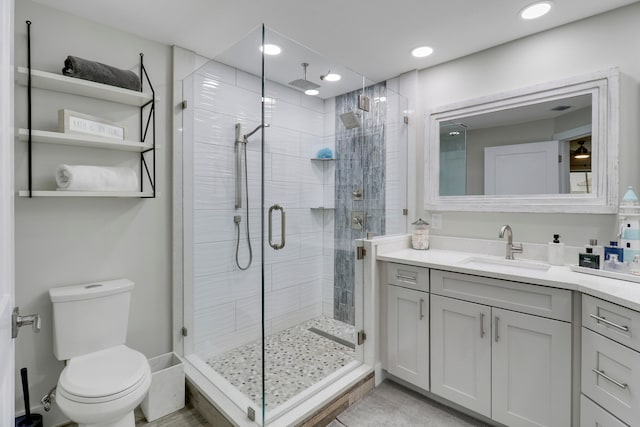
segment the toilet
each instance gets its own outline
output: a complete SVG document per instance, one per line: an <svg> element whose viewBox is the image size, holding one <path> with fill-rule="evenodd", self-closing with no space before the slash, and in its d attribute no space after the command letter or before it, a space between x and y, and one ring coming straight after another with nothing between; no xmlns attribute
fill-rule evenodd
<svg viewBox="0 0 640 427"><path fill-rule="evenodd" d="M134 283L126 278L96 283L61 287L50 289L49 293L53 306L54 353L57 359L66 361L66 365L59 377L56 393L56 401L62 412L81 427L135 427L133 410L145 398L151 383L151 373L149 363L144 355L124 345L126 339L130 298Z"/></svg>

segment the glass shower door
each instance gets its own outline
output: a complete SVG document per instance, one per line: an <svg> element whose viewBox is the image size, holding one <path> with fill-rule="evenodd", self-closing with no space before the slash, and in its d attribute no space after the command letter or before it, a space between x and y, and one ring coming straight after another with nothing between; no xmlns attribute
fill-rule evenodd
<svg viewBox="0 0 640 427"><path fill-rule="evenodd" d="M354 327L356 317L353 290L343 305L344 317L336 317L336 230L337 206L336 171L338 159L336 132L336 98L340 93L338 83L323 79L331 72L340 74L343 82L362 82L361 77L343 67L332 65L322 56L267 28L265 32L265 45L278 45L283 52L278 56L265 55L263 104L265 124L263 155L264 178L263 187L263 216L265 224L263 242L265 360L265 411L267 423L281 419L289 409L310 401L319 391L329 387L360 363L356 357ZM354 271L349 273L352 287Z"/></svg>

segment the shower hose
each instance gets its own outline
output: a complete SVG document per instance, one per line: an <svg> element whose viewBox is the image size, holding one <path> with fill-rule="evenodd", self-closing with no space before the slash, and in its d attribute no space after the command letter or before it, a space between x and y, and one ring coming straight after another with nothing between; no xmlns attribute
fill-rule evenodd
<svg viewBox="0 0 640 427"><path fill-rule="evenodd" d="M252 260L252 248L250 239L249 216L248 184L247 152L246 143L243 144L244 168L245 198L246 218L246 238L248 247L249 255L248 263L244 267L240 264L239 259L240 231L240 218L239 216L234 219L236 226L237 233L235 257L237 267L241 270L247 270L251 266Z"/></svg>

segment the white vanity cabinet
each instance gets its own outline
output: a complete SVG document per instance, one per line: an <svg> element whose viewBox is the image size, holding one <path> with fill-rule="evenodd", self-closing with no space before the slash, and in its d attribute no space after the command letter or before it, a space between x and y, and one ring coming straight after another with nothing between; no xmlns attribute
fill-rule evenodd
<svg viewBox="0 0 640 427"><path fill-rule="evenodd" d="M612 414L630 427L640 427L640 312L636 311L587 295L583 295L582 326L582 370L581 377L582 391L581 426L618 426L613 417L609 416L607 423L601 423L598 419L606 417L607 413Z"/></svg>
<svg viewBox="0 0 640 427"><path fill-rule="evenodd" d="M393 375L425 390L429 390L429 294L428 269L406 265L389 263L387 267L387 360L387 371Z"/></svg>
<svg viewBox="0 0 640 427"><path fill-rule="evenodd" d="M431 298L431 392L511 427L539 426L568 427L571 423L571 292L558 289L437 270L431 270L430 282Z"/></svg>

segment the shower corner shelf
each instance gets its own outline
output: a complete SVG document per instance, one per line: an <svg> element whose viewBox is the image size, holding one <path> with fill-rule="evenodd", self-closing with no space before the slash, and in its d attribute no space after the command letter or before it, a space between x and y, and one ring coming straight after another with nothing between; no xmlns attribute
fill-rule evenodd
<svg viewBox="0 0 640 427"><path fill-rule="evenodd" d="M320 206L318 207L311 207L310 210L313 211L332 211L336 209L333 207L326 207Z"/></svg>
<svg viewBox="0 0 640 427"><path fill-rule="evenodd" d="M158 99L144 64L144 55L140 52L140 91L131 90L109 85L34 69L31 65L31 22L27 20L27 67L16 67L16 82L27 87L28 109L28 128L17 130L17 140L28 143L28 190L17 191L19 197L119 197L156 198L156 157L155 104ZM140 179L140 191L79 191L33 190L32 144L39 143L125 151L139 153L140 159L139 175ZM32 91L33 87L41 89L113 102L139 108L140 124L140 141L116 140L88 135L54 132L32 129ZM152 131L151 142L146 142L149 129ZM146 80L150 93L142 91ZM152 171L147 163L147 157L151 157ZM147 180L150 190L145 189L145 175Z"/></svg>
<svg viewBox="0 0 640 427"><path fill-rule="evenodd" d="M311 161L335 161L335 158L319 158L315 157L317 158L310 158Z"/></svg>

